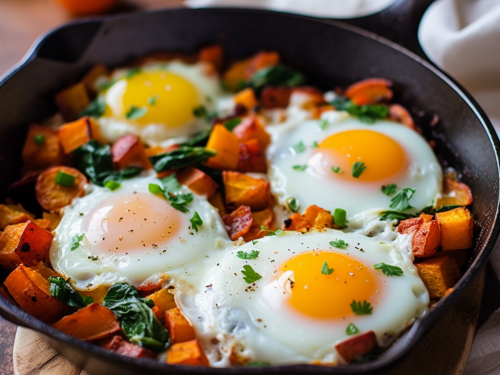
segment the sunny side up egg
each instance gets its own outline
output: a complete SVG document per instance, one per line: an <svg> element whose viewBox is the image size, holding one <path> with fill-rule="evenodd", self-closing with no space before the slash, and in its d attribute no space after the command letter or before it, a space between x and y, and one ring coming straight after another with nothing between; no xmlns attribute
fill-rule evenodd
<svg viewBox="0 0 500 375"><path fill-rule="evenodd" d="M184 139L204 130L206 126L205 116L195 116L194 109L202 106L211 113L216 104L217 99L222 95L222 91L218 74L207 68L204 63L188 64L178 61L173 61L162 63L150 63L139 68L118 70L113 73L110 87L101 91L100 95L105 104L104 115L97 120L102 137L107 141L112 143L125 134L136 134L145 142L151 145L161 145L166 142L170 143Z"/></svg>
<svg viewBox="0 0 500 375"><path fill-rule="evenodd" d="M388 209L395 194L388 196L381 191L383 185L396 184L398 189L409 188L416 190L409 204L416 209L421 209L432 204L441 192L442 180L442 170L429 144L415 131L401 124L386 120L378 120L373 124L366 124L344 112L325 112L325 119L293 122L268 127L268 131L273 135L273 142L268 154L270 164L269 179L273 192L281 204L286 206L293 197L302 208L315 204L329 210L342 207L346 211L349 217L371 209ZM356 162L363 163L366 168L358 177L353 176L353 166Z"/></svg>
<svg viewBox="0 0 500 375"><path fill-rule="evenodd" d="M218 264L206 273L207 277L199 288L203 291L194 296L178 294L183 312L192 322L213 366L229 366L231 356L242 357L246 361L269 361L272 365L319 361L335 365L342 362L334 346L348 337L347 328L352 323L360 334L373 330L381 347L386 347L428 309L429 295L411 260L408 235L394 235L393 241L383 241L356 233L347 233L329 229L321 232L312 232L302 235L292 232L260 239L255 243L250 242L226 254ZM402 268L403 275L389 277L373 266L381 262ZM354 300L358 303L369 302L372 309L369 315L357 315L352 307ZM244 280L248 265L260 278L252 277L250 284ZM259 253L255 259L241 259L238 254L252 254ZM342 240L348 245L340 249L330 242Z"/></svg>
<svg viewBox="0 0 500 375"><path fill-rule="evenodd" d="M89 184L90 190L86 196L74 200L72 204L64 209L62 220L56 230L50 253L51 263L56 271L72 279L74 287L80 290L92 290L102 285L109 286L119 282L126 282L136 286L149 277L160 272L168 274L173 281L173 285L181 281L194 285L199 271L212 266L214 258L223 254L224 250L231 244L219 214L203 197L195 195L193 202L188 205L189 212L185 213L175 209L163 196L153 194L147 190L150 183L162 185L154 175L149 175L123 181L121 187L114 191ZM196 211L204 223L195 232L190 221ZM84 235L77 248L73 246L74 242L73 237ZM183 193L190 192L187 188L181 187Z"/></svg>

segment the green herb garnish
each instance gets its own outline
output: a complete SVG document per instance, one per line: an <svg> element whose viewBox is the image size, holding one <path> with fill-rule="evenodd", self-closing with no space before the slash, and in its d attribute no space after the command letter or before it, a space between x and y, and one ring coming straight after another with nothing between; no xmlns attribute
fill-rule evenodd
<svg viewBox="0 0 500 375"><path fill-rule="evenodd" d="M264 236L268 236L279 235L282 233L282 229L278 229L275 231L273 231L269 229L262 225L261 226L261 230L263 230L267 232Z"/></svg>
<svg viewBox="0 0 500 375"><path fill-rule="evenodd" d="M334 269L329 267L326 261L325 261L322 266L321 271L322 274L325 275L331 275L334 271Z"/></svg>
<svg viewBox="0 0 500 375"><path fill-rule="evenodd" d="M297 171L304 171L306 170L308 166L306 165L294 165L292 168Z"/></svg>
<svg viewBox="0 0 500 375"><path fill-rule="evenodd" d="M82 235L74 235L72 238L72 244L71 251L76 250L80 245L80 243L83 239L85 235L85 233L80 234Z"/></svg>
<svg viewBox="0 0 500 375"><path fill-rule="evenodd" d="M359 333L359 329L352 323L351 323L347 326L346 330L346 334L349 335L353 335Z"/></svg>
<svg viewBox="0 0 500 375"><path fill-rule="evenodd" d="M318 142L316 141L314 141L312 145L313 148L318 148L319 146Z"/></svg>
<svg viewBox="0 0 500 375"><path fill-rule="evenodd" d="M214 112L215 113L209 113L207 109L204 105L201 105L193 109L193 115L198 118L204 118L209 124L212 120L212 119L216 117L218 115Z"/></svg>
<svg viewBox="0 0 500 375"><path fill-rule="evenodd" d="M150 106L151 106L155 105L158 98L158 96L156 95L152 95L154 96L149 97L147 101Z"/></svg>
<svg viewBox="0 0 500 375"><path fill-rule="evenodd" d="M254 240L252 240L252 244L254 245L258 243L258 241Z"/></svg>
<svg viewBox="0 0 500 375"><path fill-rule="evenodd" d="M250 253L239 251L237 253L237 257L241 259L246 259L248 260L257 258L259 254L259 251L253 250L252 249Z"/></svg>
<svg viewBox="0 0 500 375"><path fill-rule="evenodd" d="M359 178L360 176L367 168L364 162L357 161L353 164L352 169L352 176L356 178Z"/></svg>
<svg viewBox="0 0 500 375"><path fill-rule="evenodd" d="M331 168L333 172L337 174L340 173L340 167L338 166L332 166Z"/></svg>
<svg viewBox="0 0 500 375"><path fill-rule="evenodd" d="M306 81L303 74L283 64L276 64L278 65L262 68L254 73L250 81L246 85L258 90L266 86L286 86L290 87L302 84Z"/></svg>
<svg viewBox="0 0 500 375"><path fill-rule="evenodd" d="M350 114L359 118L361 122L370 123L374 123L378 119L382 119L387 117L389 113L388 106L380 104L378 105L365 105L359 106L355 105L352 101L346 98L339 97L334 100L330 103L338 110L341 111L346 111Z"/></svg>
<svg viewBox="0 0 500 375"><path fill-rule="evenodd" d="M223 123L226 128L230 131L232 132L242 121L242 119L238 117L231 119L226 121Z"/></svg>
<svg viewBox="0 0 500 375"><path fill-rule="evenodd" d="M306 147L302 140L300 142L292 146L292 148L296 151L294 152L300 153L304 152L306 149Z"/></svg>
<svg viewBox="0 0 500 375"><path fill-rule="evenodd" d="M136 75L137 74L141 72L141 69L137 67L136 67L129 69L126 75L126 78L129 79Z"/></svg>
<svg viewBox="0 0 500 375"><path fill-rule="evenodd" d="M243 278L246 283L250 284L262 278L262 276L255 272L251 266L249 265L244 265L243 268L245 269L240 272L245 276Z"/></svg>
<svg viewBox="0 0 500 375"><path fill-rule="evenodd" d="M327 127L328 123L328 121L324 119L319 121L318 125L321 130L323 130Z"/></svg>
<svg viewBox="0 0 500 375"><path fill-rule="evenodd" d="M370 303L365 300L363 300L363 302L359 301L357 302L353 300L350 306L352 310L355 315L371 315L372 313L373 308L372 308Z"/></svg>
<svg viewBox="0 0 500 375"><path fill-rule="evenodd" d="M288 208L294 213L298 212L300 209L300 205L297 201L295 197L291 197L288 201Z"/></svg>
<svg viewBox="0 0 500 375"><path fill-rule="evenodd" d="M456 208L462 207L464 206L456 205L445 205L440 208L435 210L435 214L436 213L444 212L452 210Z"/></svg>
<svg viewBox="0 0 500 375"><path fill-rule="evenodd" d="M93 298L90 296L83 296L74 289L69 283L69 279L65 280L59 276L51 276L47 279L50 283L50 296L58 299L69 306L80 308L85 307L94 302Z"/></svg>
<svg viewBox="0 0 500 375"><path fill-rule="evenodd" d="M416 191L415 189L408 188L404 188L395 196L391 199L391 203L389 207L400 211L403 211L413 207L409 204L409 200L412 198Z"/></svg>
<svg viewBox="0 0 500 375"><path fill-rule="evenodd" d="M348 223L347 218L347 214L345 210L340 208L336 208L334 211L334 221L335 225L340 226L338 227L343 227Z"/></svg>
<svg viewBox="0 0 500 375"><path fill-rule="evenodd" d="M380 268L384 274L385 275L390 277L395 276L403 276L403 271L400 267L389 265L383 262L373 265L374 269L379 270Z"/></svg>
<svg viewBox="0 0 500 375"><path fill-rule="evenodd" d="M216 155L216 151L209 150L203 147L198 147L182 146L178 149L162 154L148 157L156 172L161 172L172 169L178 169L202 162Z"/></svg>
<svg viewBox="0 0 500 375"><path fill-rule="evenodd" d="M340 239L335 239L337 240L330 241L329 244L334 247L337 248L342 249L346 249L348 245L349 244Z"/></svg>
<svg viewBox="0 0 500 375"><path fill-rule="evenodd" d="M59 171L57 175L56 174L55 182L60 185L69 188L71 188L74 184L77 178L73 175L65 173L66 172Z"/></svg>
<svg viewBox="0 0 500 375"><path fill-rule="evenodd" d="M35 143L35 144L40 145L44 144L46 140L46 138L44 134L41 133L34 136L33 139Z"/></svg>
<svg viewBox="0 0 500 375"><path fill-rule="evenodd" d="M135 106L131 106L129 110L126 114L126 118L133 121L145 116L148 111L147 108L139 107Z"/></svg>
<svg viewBox="0 0 500 375"><path fill-rule="evenodd" d="M387 210L389 211L385 211L381 212L380 221L388 221L397 220L399 221L411 218L416 217L415 215L401 212L399 211L395 211Z"/></svg>
<svg viewBox="0 0 500 375"><path fill-rule="evenodd" d="M101 117L104 113L105 112L106 104L104 98L105 97L99 96L91 102L88 107L78 114L77 117L80 118L84 116L88 116L97 118Z"/></svg>
<svg viewBox="0 0 500 375"><path fill-rule="evenodd" d="M171 185L169 188L168 183L172 183L172 178L174 179L176 184L179 185L174 175L172 175L163 180L164 188L161 188L159 185L150 183L148 187L149 191L154 194L162 194L170 202L172 207L179 211L186 213L190 211L187 207L193 200L193 194L189 193L175 193ZM177 186L174 190L178 190ZM193 225L197 225L196 223ZM195 218L195 216L192 217Z"/></svg>
<svg viewBox="0 0 500 375"><path fill-rule="evenodd" d="M394 194L397 190L397 185L395 184L390 184L388 185L383 185L381 188L382 193L383 193L388 196L390 196Z"/></svg>
<svg viewBox="0 0 500 375"><path fill-rule="evenodd" d="M103 186L113 191L121 187L121 183L118 182L113 180L108 180Z"/></svg>
<svg viewBox="0 0 500 375"><path fill-rule="evenodd" d="M198 232L198 226L204 225L203 224L203 222L198 213L195 211L192 218L190 220L193 229L197 232Z"/></svg>

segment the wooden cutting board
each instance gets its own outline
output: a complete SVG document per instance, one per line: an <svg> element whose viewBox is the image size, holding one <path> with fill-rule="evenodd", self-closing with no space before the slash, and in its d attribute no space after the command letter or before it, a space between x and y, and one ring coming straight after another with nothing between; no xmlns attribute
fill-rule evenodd
<svg viewBox="0 0 500 375"><path fill-rule="evenodd" d="M434 328L407 357L396 366L384 373L391 375L419 375L424 374L461 375L465 367L476 328L484 286L484 272L471 283L457 303ZM34 331L19 326L15 339L13 357L15 375L91 375L72 364L60 355L53 349Z"/></svg>

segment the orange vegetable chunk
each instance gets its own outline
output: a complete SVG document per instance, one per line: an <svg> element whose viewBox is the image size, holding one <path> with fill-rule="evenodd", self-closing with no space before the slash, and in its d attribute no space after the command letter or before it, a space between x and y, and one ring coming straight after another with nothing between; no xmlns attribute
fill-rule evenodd
<svg viewBox="0 0 500 375"><path fill-rule="evenodd" d="M211 132L206 148L217 152L216 155L207 160L206 165L211 168L231 170L236 170L238 165L239 157L239 138L234 134L227 130L225 126L221 124L216 124Z"/></svg>
<svg viewBox="0 0 500 375"><path fill-rule="evenodd" d="M449 211L436 213L435 217L441 232L441 246L443 251L466 249L471 248L473 244L473 233L474 221L469 210L464 207L459 207Z"/></svg>
<svg viewBox="0 0 500 375"><path fill-rule="evenodd" d="M30 214L23 210L15 206L9 205L0 204L0 230L4 230L8 225L23 223L33 219Z"/></svg>
<svg viewBox="0 0 500 375"><path fill-rule="evenodd" d="M201 347L197 339L195 339L190 341L174 344L168 349L166 361L169 364L181 365L198 366L209 366L208 360Z"/></svg>
<svg viewBox="0 0 500 375"><path fill-rule="evenodd" d="M234 96L234 100L235 104L244 106L247 110L247 111L251 111L254 107L256 107L258 103L253 89L251 88L246 88L239 92Z"/></svg>
<svg viewBox="0 0 500 375"><path fill-rule="evenodd" d="M256 116L252 115L243 119L242 122L233 129L233 134L237 136L241 141L248 141L253 139L257 139L261 145L263 150L270 144L271 138L269 134L266 130L260 119Z"/></svg>
<svg viewBox="0 0 500 375"><path fill-rule="evenodd" d="M164 285L171 277L167 274L162 272L158 272L149 277L145 280L137 287L137 291L138 291L141 297L146 297L162 289Z"/></svg>
<svg viewBox="0 0 500 375"><path fill-rule="evenodd" d="M286 220L283 226L283 230L288 231L295 231L303 233L305 233L311 229L312 225L306 218L298 213L294 213Z"/></svg>
<svg viewBox="0 0 500 375"><path fill-rule="evenodd" d="M471 204L473 200L472 194L470 188L466 184L459 182L453 180L448 178L444 178L443 183L443 196L437 199L436 208L440 208L444 206L451 205L467 206Z"/></svg>
<svg viewBox="0 0 500 375"><path fill-rule="evenodd" d="M345 340L335 346L335 347L338 352L347 363L351 362L354 359L367 354L371 352L375 348L377 341L374 331L368 331L368 332L360 334Z"/></svg>
<svg viewBox="0 0 500 375"><path fill-rule="evenodd" d="M188 320L183 315L179 308L176 307L166 311L165 316L165 325L170 335L171 341L174 344L188 341L192 340L196 338L196 334L194 328Z"/></svg>
<svg viewBox="0 0 500 375"><path fill-rule="evenodd" d="M243 205L248 206L254 210L262 210L268 207L272 204L272 198L270 192L270 184L263 179L258 178L254 178L238 172L223 171L223 180L225 188L226 197L225 197L227 208L236 208Z"/></svg>
<svg viewBox="0 0 500 375"><path fill-rule="evenodd" d="M59 136L57 132L47 127L35 124L32 124L28 130L28 132L22 152L22 159L25 166L34 169L42 169L54 165L61 164L64 157ZM40 144L37 144L35 140L39 138L36 137L42 137L44 141Z"/></svg>
<svg viewBox="0 0 500 375"><path fill-rule="evenodd" d="M159 316L161 313L161 317L160 321L164 322L165 318L165 313L169 310L177 307L174 294L170 293L170 289L164 288L148 296L148 298L152 300L155 304L159 311Z"/></svg>
<svg viewBox="0 0 500 375"><path fill-rule="evenodd" d="M216 44L205 47L201 49L198 55L199 60L202 61L208 62L212 64L216 70L221 71L223 66L224 58L224 53L223 48L220 44Z"/></svg>
<svg viewBox="0 0 500 375"><path fill-rule="evenodd" d="M388 101L392 99L393 93L390 87L392 86L392 82L386 79L380 78L370 78L355 83L349 86L345 91L344 95L357 105L374 104L384 101Z"/></svg>
<svg viewBox="0 0 500 375"><path fill-rule="evenodd" d="M64 152L65 154L69 154L77 148L87 143L91 139L90 128L90 121L94 121L86 116L77 120L63 125L59 128L58 132Z"/></svg>
<svg viewBox="0 0 500 375"><path fill-rule="evenodd" d="M455 260L447 256L443 256L441 257L431 258L415 265L423 282L428 290L431 298L438 298L443 297L446 292L449 288L453 287L460 277L460 272Z"/></svg>
<svg viewBox="0 0 500 375"><path fill-rule="evenodd" d="M55 99L56 104L63 116L66 121L70 121L75 120L82 111L90 105L90 101L84 82L79 83L70 87L56 94Z"/></svg>
<svg viewBox="0 0 500 375"><path fill-rule="evenodd" d="M246 206L241 206L231 213L223 216L223 220L225 225L226 230L230 238L234 241L248 233L252 225L253 220L250 207Z"/></svg>
<svg viewBox="0 0 500 375"><path fill-rule="evenodd" d="M112 159L113 163L117 169L122 169L133 166L148 169L152 168L151 164L145 151L144 145L137 135L128 134L121 137L115 142L111 148Z"/></svg>
<svg viewBox="0 0 500 375"><path fill-rule="evenodd" d="M261 229L262 225L266 228L271 228L274 220L274 214L272 209L268 208L262 211L252 212L252 225L248 233L243 236L245 242L251 241L260 238L264 237L267 231Z"/></svg>
<svg viewBox="0 0 500 375"><path fill-rule="evenodd" d="M310 205L305 211L303 215L306 220L317 229L329 228L333 228L333 218L330 211L324 209L315 205Z"/></svg>
<svg viewBox="0 0 500 375"><path fill-rule="evenodd" d="M176 176L179 183L188 187L190 190L199 195L209 197L213 196L216 192L218 187L217 183L208 175L202 171L193 167L189 167L179 172L178 172Z"/></svg>

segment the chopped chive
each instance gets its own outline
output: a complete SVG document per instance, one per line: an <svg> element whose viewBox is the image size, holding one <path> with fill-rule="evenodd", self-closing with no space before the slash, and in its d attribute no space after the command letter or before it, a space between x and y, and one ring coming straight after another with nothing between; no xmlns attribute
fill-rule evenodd
<svg viewBox="0 0 500 375"><path fill-rule="evenodd" d="M104 186L112 191L113 191L121 187L121 185L120 183L113 180L109 180L111 181L107 181Z"/></svg>
<svg viewBox="0 0 500 375"><path fill-rule="evenodd" d="M367 168L364 162L357 161L353 164L352 169L352 176L356 178L359 178L361 175Z"/></svg>
<svg viewBox="0 0 500 375"><path fill-rule="evenodd" d="M46 139L45 135L40 133L40 134L35 135L33 139L35 143L35 144L39 145L43 145L41 144L45 143Z"/></svg>
<svg viewBox="0 0 500 375"><path fill-rule="evenodd" d="M64 173L66 172L59 171L55 179L55 182L60 185L69 188L73 186L75 182L76 178L76 177L70 174Z"/></svg>
<svg viewBox="0 0 500 375"><path fill-rule="evenodd" d="M149 97L147 101L149 102L147 103L151 106L155 105L156 101L157 101L158 97L157 95L152 95L154 96Z"/></svg>

